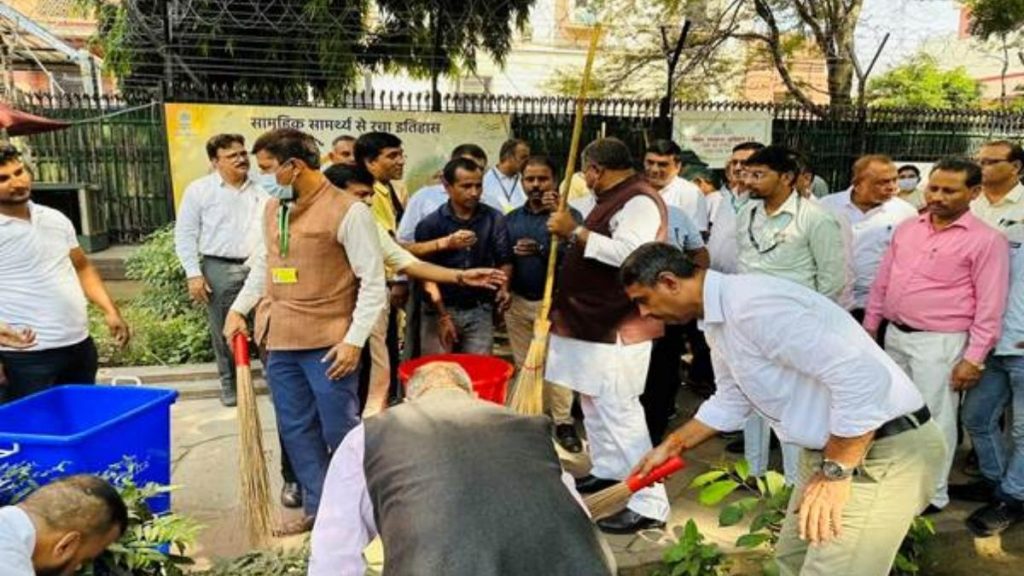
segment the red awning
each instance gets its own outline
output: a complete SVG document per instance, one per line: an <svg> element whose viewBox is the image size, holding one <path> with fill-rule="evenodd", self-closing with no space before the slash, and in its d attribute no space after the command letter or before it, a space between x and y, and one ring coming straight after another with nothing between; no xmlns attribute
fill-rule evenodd
<svg viewBox="0 0 1024 576"><path fill-rule="evenodd" d="M0 103L0 128L5 129L8 136L22 136L58 130L68 127L68 123L62 121L54 120L31 114L15 109L5 103Z"/></svg>

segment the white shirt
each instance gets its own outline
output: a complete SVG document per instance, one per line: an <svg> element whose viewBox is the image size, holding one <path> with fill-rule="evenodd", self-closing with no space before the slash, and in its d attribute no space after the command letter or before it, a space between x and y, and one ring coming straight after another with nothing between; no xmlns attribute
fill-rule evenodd
<svg viewBox="0 0 1024 576"><path fill-rule="evenodd" d="M376 223L369 208L361 202L356 202L347 211L336 232L336 239L344 248L352 270L359 281L355 308L352 314L352 321L344 339L345 343L362 348L385 306L387 294L384 277L384 259ZM251 269L243 286L230 309L246 316L265 294L267 267L267 249L264 236L264 226L257 226L258 245L245 264Z"/></svg>
<svg viewBox="0 0 1024 576"><path fill-rule="evenodd" d="M1000 229L1006 229L1008 220L1019 220L1020 214L1024 208L1024 185L1019 183L1014 187L998 202L993 205L983 191L970 203L971 210L974 215L991 226Z"/></svg>
<svg viewBox="0 0 1024 576"><path fill-rule="evenodd" d="M262 211L269 196L260 186L248 178L240 189L227 184L217 171L192 182L186 189L179 208L175 225L175 250L188 278L201 276L199 256L204 255L235 259L246 259L257 245L262 219Z"/></svg>
<svg viewBox="0 0 1024 576"><path fill-rule="evenodd" d="M585 220L596 205L596 198L593 193L588 193L588 194L569 200L568 205L572 208L576 209Z"/></svg>
<svg viewBox="0 0 1024 576"><path fill-rule="evenodd" d="M852 190L847 190L820 198L819 203L834 213L848 229L852 237L852 265L854 277L853 288L853 307L862 309L866 307L868 297L880 263L891 242L892 235L900 223L917 216L917 211L910 203L896 197L865 213L852 202Z"/></svg>
<svg viewBox="0 0 1024 576"><path fill-rule="evenodd" d="M659 192L666 205L675 206L681 209L686 213L701 232L708 232L708 208L706 200L698 186L678 176Z"/></svg>
<svg viewBox="0 0 1024 576"><path fill-rule="evenodd" d="M709 194L705 195L705 200L707 204L709 225L714 225L716 215L723 198L721 191L716 190Z"/></svg>
<svg viewBox="0 0 1024 576"><path fill-rule="evenodd" d="M711 269L725 273L735 273L738 269L738 252L739 248L737 230L738 210L749 202L749 197L745 195L738 197L726 187L723 187L720 192L722 199L719 203L715 217L712 219L714 223L708 242Z"/></svg>
<svg viewBox="0 0 1024 576"><path fill-rule="evenodd" d="M493 167L485 173L482 184L483 188L482 202L498 210L504 215L525 204L527 199L522 187L521 175L517 173L510 177L505 175L497 167Z"/></svg>
<svg viewBox="0 0 1024 576"><path fill-rule="evenodd" d="M32 560L35 545L36 535L35 528L27 513L15 506L0 507L0 568L3 576L36 576Z"/></svg>
<svg viewBox="0 0 1024 576"><path fill-rule="evenodd" d="M615 394L621 396L639 395L643 391L652 342L643 342L629 345L598 343L563 337L554 334L550 335L546 379L589 395ZM590 231L583 256L617 268L639 245L656 240L662 217L657 206L649 197L639 196L628 201L619 212L612 216L609 223L611 238Z"/></svg>
<svg viewBox="0 0 1024 576"><path fill-rule="evenodd" d="M925 402L914 384L846 311L815 291L782 279L764 275L724 275L710 270L705 279L703 328L711 350L718 392L702 405L694 418L719 431L741 430L752 410L768 420L782 442L791 443L810 449L823 449L830 436L855 437L877 429L889 420L919 410Z"/></svg>
<svg viewBox="0 0 1024 576"><path fill-rule="evenodd" d="M70 256L70 251L79 246L73 225L69 219L56 210L30 201L28 205L30 216L29 220L0 215L0 321L14 326L31 328L36 334L36 344L28 350L37 351L58 348L78 344L89 336L86 298Z"/></svg>
<svg viewBox="0 0 1024 576"><path fill-rule="evenodd" d="M448 201L449 197L443 185L437 184L423 187L410 197L396 234L398 241L404 243L413 243L415 239L415 230L420 221L428 215L438 209Z"/></svg>

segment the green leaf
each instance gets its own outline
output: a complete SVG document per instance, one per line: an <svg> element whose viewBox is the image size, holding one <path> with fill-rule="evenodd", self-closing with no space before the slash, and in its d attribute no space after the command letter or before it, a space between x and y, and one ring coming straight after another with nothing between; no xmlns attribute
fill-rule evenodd
<svg viewBox="0 0 1024 576"><path fill-rule="evenodd" d="M760 514L755 516L750 526L749 531L752 533L758 532L766 528L771 524L772 516L768 514Z"/></svg>
<svg viewBox="0 0 1024 576"><path fill-rule="evenodd" d="M760 499L756 497L745 497L735 502L735 505L740 506L745 512L749 512L755 509L760 503Z"/></svg>
<svg viewBox="0 0 1024 576"><path fill-rule="evenodd" d="M735 503L724 507L720 512L719 521L719 525L723 527L729 527L737 524L743 519L745 512L743 508Z"/></svg>
<svg viewBox="0 0 1024 576"><path fill-rule="evenodd" d="M725 498L735 491L740 486L737 482L730 480L723 480L710 484L702 489L698 497L699 502L703 505L708 506L713 506L719 503Z"/></svg>
<svg viewBox="0 0 1024 576"><path fill-rule="evenodd" d="M760 546L769 540L770 536L766 534L746 534L739 537L736 542L736 546L744 548L754 548Z"/></svg>
<svg viewBox="0 0 1024 576"><path fill-rule="evenodd" d="M700 488L720 479L727 474L722 470L712 470L696 477L690 484L690 488Z"/></svg>
<svg viewBox="0 0 1024 576"><path fill-rule="evenodd" d="M767 559L762 565L762 576L780 576L780 569L778 563L773 559Z"/></svg>
<svg viewBox="0 0 1024 576"><path fill-rule="evenodd" d="M734 465L735 470L740 479L745 480L749 477L750 473L750 467L748 462L744 459L739 459Z"/></svg>
<svg viewBox="0 0 1024 576"><path fill-rule="evenodd" d="M765 476L765 481L767 485L768 493L773 495L781 492L785 485L785 480L784 476L774 471L769 470Z"/></svg>

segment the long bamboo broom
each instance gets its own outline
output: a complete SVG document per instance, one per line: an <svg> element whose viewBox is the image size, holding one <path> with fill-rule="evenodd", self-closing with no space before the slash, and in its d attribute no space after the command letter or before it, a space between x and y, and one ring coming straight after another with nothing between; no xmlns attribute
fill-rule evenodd
<svg viewBox="0 0 1024 576"><path fill-rule="evenodd" d="M594 521L610 516L622 509L632 494L661 480L685 467L685 462L678 456L673 456L645 476L632 476L615 485L585 497L584 502Z"/></svg>
<svg viewBox="0 0 1024 576"><path fill-rule="evenodd" d="M543 398L544 376L549 336L551 324L549 317L552 301L559 242L559 237L552 233L543 300L534 324L534 334L525 361L518 374L508 406L518 413L529 415L540 415L543 410ZM593 30L576 106L575 119L569 155L565 172L562 192L559 199L559 211L566 211L568 203L568 194L579 151L579 144L582 134L585 106L594 58L602 31L601 25L597 24Z"/></svg>
<svg viewBox="0 0 1024 576"><path fill-rule="evenodd" d="M233 345L236 373L238 401L238 416L240 431L240 446L241 496L244 522L250 545L258 548L268 543L271 535L271 502L268 475L263 444L261 423L257 407L255 392L252 381L248 340L246 335L240 333L235 335Z"/></svg>

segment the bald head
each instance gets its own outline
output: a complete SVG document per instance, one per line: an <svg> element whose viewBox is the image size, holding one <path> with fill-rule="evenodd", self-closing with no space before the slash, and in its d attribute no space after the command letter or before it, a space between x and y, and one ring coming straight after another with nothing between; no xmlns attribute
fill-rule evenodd
<svg viewBox="0 0 1024 576"><path fill-rule="evenodd" d="M416 400L430 391L440 389L457 389L472 395L473 393L471 380L467 372L458 364L451 362L431 362L419 368L414 372L407 385L407 399Z"/></svg>

